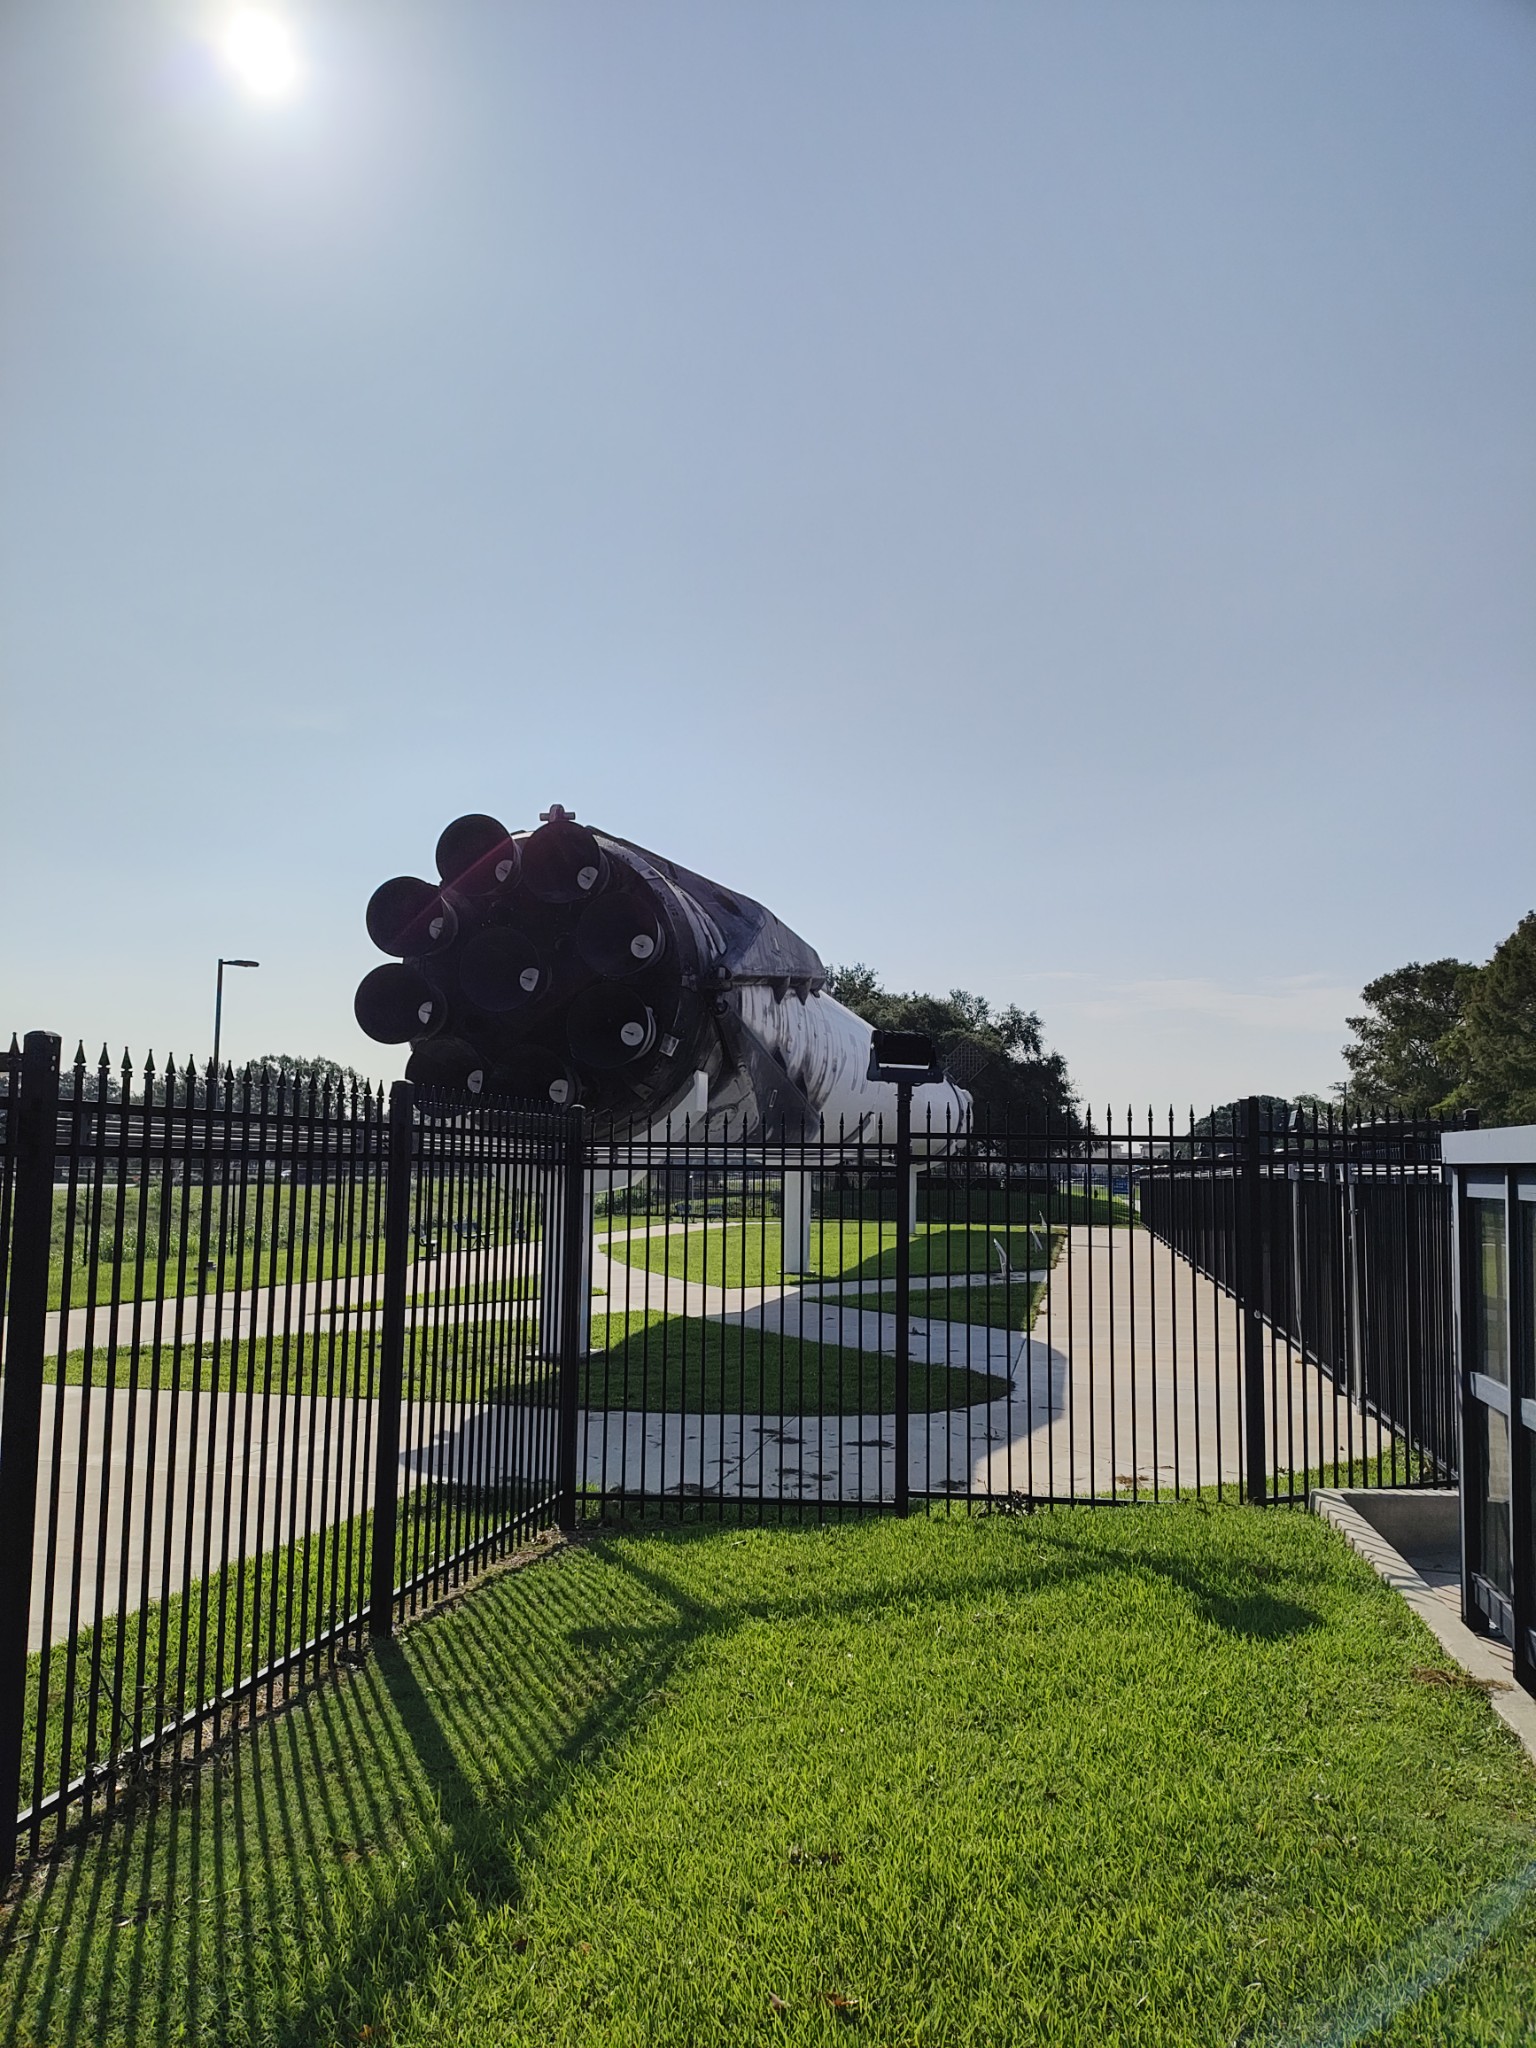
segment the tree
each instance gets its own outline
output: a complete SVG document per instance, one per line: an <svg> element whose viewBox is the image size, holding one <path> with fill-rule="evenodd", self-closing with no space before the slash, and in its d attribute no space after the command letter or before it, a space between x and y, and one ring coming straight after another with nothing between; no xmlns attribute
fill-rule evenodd
<svg viewBox="0 0 1536 2048"><path fill-rule="evenodd" d="M1219 1106L1193 1121L1189 1130L1194 1137L1228 1136L1242 1133L1246 1124L1246 1097ZM1293 1109L1297 1106L1290 1098L1264 1093L1257 1095L1259 1106L1259 1126L1261 1133L1284 1130L1289 1127Z"/></svg>
<svg viewBox="0 0 1536 2048"><path fill-rule="evenodd" d="M1187 1132L1182 1128L1176 1129L1171 1148L1172 1157L1179 1158L1227 1157L1232 1155L1234 1138L1242 1136L1246 1129L1246 1097L1220 1105L1189 1123ZM1285 1097L1261 1092L1258 1096L1260 1138L1288 1130L1296 1103ZM1305 1102L1315 1102L1318 1098L1308 1097Z"/></svg>
<svg viewBox="0 0 1536 2048"><path fill-rule="evenodd" d="M281 1105L286 1112L309 1104L312 1095L317 1105L323 1098L323 1091L329 1086L333 1103L369 1086L368 1079L354 1069L324 1057L268 1054L253 1061L235 1077L247 1087L249 1101L256 1102L264 1082L270 1106Z"/></svg>
<svg viewBox="0 0 1536 2048"><path fill-rule="evenodd" d="M1470 964L1450 957L1426 963L1414 962L1376 978L1362 989L1363 1013L1345 1020L1355 1039L1343 1051L1351 1077L1347 1091L1351 1106L1370 1113L1393 1109L1412 1115L1425 1115L1445 1102L1462 1080L1454 1039L1480 971Z"/></svg>
<svg viewBox="0 0 1536 2048"><path fill-rule="evenodd" d="M1012 1004L995 1013L987 998L955 989L946 997L884 990L874 970L861 963L831 969L826 992L877 1028L921 1032L932 1038L948 1076L971 1093L982 1120L1027 1119L1076 1130L1080 1122L1078 1104L1063 1055L1045 1049L1039 1016Z"/></svg>
<svg viewBox="0 0 1536 2048"><path fill-rule="evenodd" d="M1484 1124L1536 1122L1536 912L1530 912L1495 951L1488 963L1474 974L1457 1024L1449 1035L1448 1050L1457 1072L1457 1083L1446 1104L1448 1108L1476 1110Z"/></svg>
<svg viewBox="0 0 1536 2048"><path fill-rule="evenodd" d="M333 1087L345 1083L363 1086L368 1078L356 1070L323 1056L305 1056L285 1054L264 1054L250 1063L253 1069L279 1069L296 1078L313 1079L319 1086L329 1082Z"/></svg>

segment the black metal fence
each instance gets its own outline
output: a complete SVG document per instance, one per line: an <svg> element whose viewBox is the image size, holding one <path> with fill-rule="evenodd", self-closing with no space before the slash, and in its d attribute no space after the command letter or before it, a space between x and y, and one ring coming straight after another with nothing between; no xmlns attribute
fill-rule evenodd
<svg viewBox="0 0 1536 2048"><path fill-rule="evenodd" d="M924 1503L1143 1502L1197 1492L1248 1500L1301 1499L1316 1483L1413 1484L1451 1471L1451 1368L1442 1324L1447 1252L1435 1133L1315 1132L1306 1140L1167 1117L960 1131L867 1125L796 1141L744 1134L708 1113L647 1129L411 1087L340 1092L283 1074L57 1068L57 1041L35 1033L0 1075L0 1301L5 1318L0 1507L0 1868L166 1755L189 1753L551 1520L688 1504L700 1514L838 1516Z"/></svg>
<svg viewBox="0 0 1536 2048"><path fill-rule="evenodd" d="M1028 1503L1153 1500L1197 1490L1255 1500L1302 1500L1316 1484L1407 1485L1454 1474L1453 1380L1445 1315L1448 1232L1434 1127L1416 1126L1412 1143L1320 1123L1279 1142L1193 1120L1103 1117L1084 1125L949 1132L860 1131L768 1146L686 1126L593 1142L590 1166L594 1316L583 1376L582 1469L588 1487L627 1503L688 1499L730 1512L809 1508L832 1514L923 1499Z"/></svg>
<svg viewBox="0 0 1536 2048"><path fill-rule="evenodd" d="M336 1089L265 1069L242 1078L76 1064L60 1077L57 1040L39 1032L5 1061L0 1186L0 1275L5 1323L0 1441L0 1874L67 1818L105 1801L156 1758L209 1744L260 1706L571 1506L569 1400L562 1439L560 1361L547 1357L542 1322L559 1313L569 1189L581 1189L580 1119L568 1113L443 1100L415 1090Z"/></svg>
<svg viewBox="0 0 1536 2048"><path fill-rule="evenodd" d="M1395 1118L1356 1123L1342 1115L1298 1115L1271 1126L1265 1105L1251 1101L1240 1129L1206 1133L1145 1168L1139 1180L1139 1215L1146 1227L1251 1311L1265 1352L1265 1381L1276 1396L1281 1355L1290 1369L1316 1370L1345 1395L1362 1447L1386 1466L1389 1483L1454 1483L1457 1467L1456 1391L1453 1354L1450 1201L1440 1162L1441 1126L1433 1120Z"/></svg>

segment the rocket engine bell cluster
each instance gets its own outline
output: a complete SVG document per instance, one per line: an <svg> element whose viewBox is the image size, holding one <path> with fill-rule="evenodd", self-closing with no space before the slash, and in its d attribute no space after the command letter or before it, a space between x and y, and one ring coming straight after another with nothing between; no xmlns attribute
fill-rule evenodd
<svg viewBox="0 0 1536 2048"><path fill-rule="evenodd" d="M474 813L449 823L436 844L437 881L399 876L376 889L365 913L369 936L393 962L373 969L356 989L355 1013L362 1030L384 1044L411 1044L406 1077L423 1085L565 1105L580 1102L612 1125L658 1127L686 1117L693 1128L778 1139L874 1137L879 1122L894 1130L896 1090L869 1076L871 1027L825 993L826 969L817 953L764 906L634 844L588 828L556 804L534 831L510 831L493 817ZM913 1098L913 1131L958 1137L970 1124L970 1097L947 1081L919 1086Z"/></svg>

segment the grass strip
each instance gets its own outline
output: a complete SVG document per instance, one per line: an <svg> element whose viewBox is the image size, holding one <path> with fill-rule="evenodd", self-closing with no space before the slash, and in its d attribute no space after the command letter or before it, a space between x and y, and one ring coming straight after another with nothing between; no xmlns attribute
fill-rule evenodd
<svg viewBox="0 0 1536 2048"><path fill-rule="evenodd" d="M1024 1332L1032 1329L1045 1290L1043 1283L1017 1283L1006 1286L936 1287L912 1292L908 1309L912 1322L935 1321ZM900 1305L894 1292L858 1298L858 1305L894 1314Z"/></svg>
<svg viewBox="0 0 1536 2048"><path fill-rule="evenodd" d="M161 1348L158 1384L162 1392L238 1392L274 1396L372 1398L376 1390L380 1337L377 1325L300 1332ZM408 1325L405 1390L414 1396L460 1385L466 1398L494 1397L505 1387L524 1383L537 1349L537 1318L471 1315ZM136 1352L127 1346L112 1356L105 1347L45 1359L44 1383L126 1389L136 1384L142 1399L156 1386L154 1348L141 1345Z"/></svg>
<svg viewBox="0 0 1536 2048"><path fill-rule="evenodd" d="M49 1303L62 1305L67 1284L69 1304L79 1309L91 1294L98 1305L152 1298L164 1290L196 1294L367 1277L383 1270L382 1180L338 1185L261 1181L202 1184L106 1180L99 1188L85 1172L74 1192L54 1190L49 1279ZM413 1257L480 1259L495 1250L532 1243L540 1234L537 1217L493 1202L480 1215L450 1216L460 1192L452 1182L429 1176L415 1191L416 1215L436 1218L414 1242Z"/></svg>
<svg viewBox="0 0 1536 2048"><path fill-rule="evenodd" d="M994 1229L1004 1224L1046 1224L1058 1226L1130 1227L1139 1221L1130 1199L1097 1186L1009 1187L1000 1183L989 1188L947 1188L941 1183L934 1185L921 1176L918 1185L918 1215L921 1222L954 1226L965 1222Z"/></svg>

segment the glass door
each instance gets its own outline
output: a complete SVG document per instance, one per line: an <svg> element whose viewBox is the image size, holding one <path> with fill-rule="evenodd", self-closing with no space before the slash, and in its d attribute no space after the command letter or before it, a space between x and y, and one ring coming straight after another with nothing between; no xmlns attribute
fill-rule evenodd
<svg viewBox="0 0 1536 2048"><path fill-rule="evenodd" d="M1513 1604L1515 1612L1515 1663L1517 1680L1536 1692L1536 1179L1523 1178L1510 1189L1516 1248L1511 1323L1513 1362L1512 1385L1512 1494Z"/></svg>
<svg viewBox="0 0 1536 2048"><path fill-rule="evenodd" d="M1466 1226L1464 1272L1467 1295L1466 1405L1463 1453L1467 1496L1467 1566L1470 1601L1491 1628L1513 1645L1512 1503L1509 1242L1506 1194L1468 1191L1464 1212Z"/></svg>
<svg viewBox="0 0 1536 2048"><path fill-rule="evenodd" d="M1536 1691L1536 1178L1527 1171L1498 1177L1469 1176L1463 1185L1461 1216L1463 1311L1463 1462L1466 1619L1501 1636L1514 1651L1517 1680Z"/></svg>

